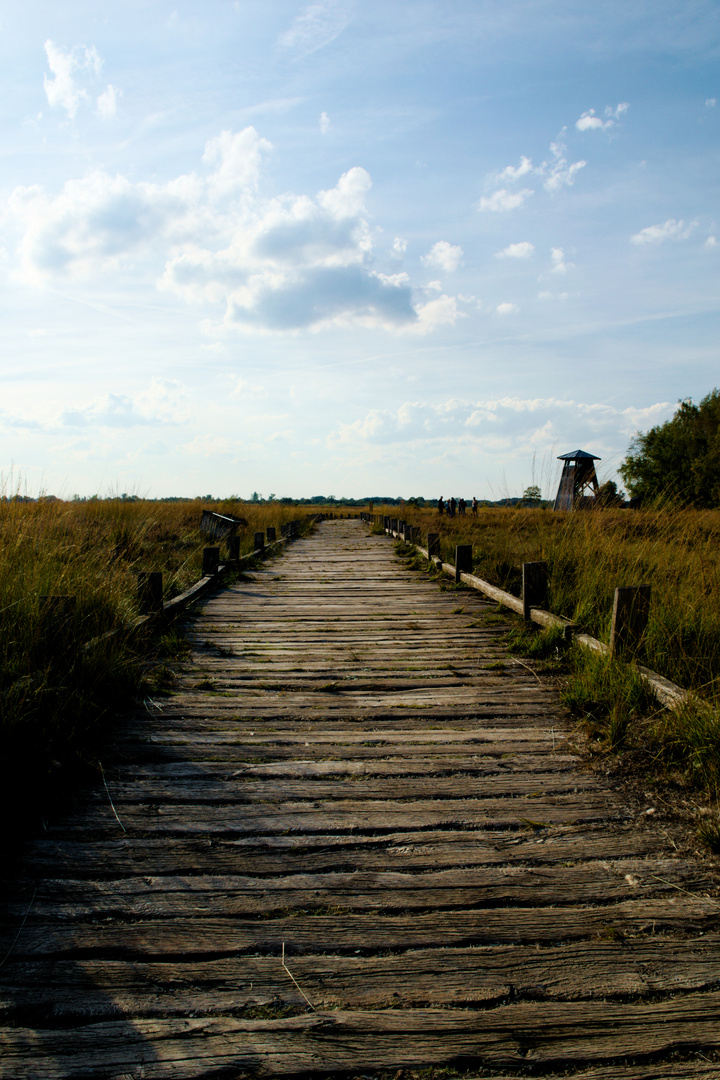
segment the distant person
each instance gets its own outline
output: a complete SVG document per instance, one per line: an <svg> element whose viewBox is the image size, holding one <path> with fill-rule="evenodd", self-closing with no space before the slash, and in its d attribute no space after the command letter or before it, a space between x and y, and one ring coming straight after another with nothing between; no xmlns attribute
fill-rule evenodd
<svg viewBox="0 0 720 1080"><path fill-rule="evenodd" d="M464 498L460 498L458 505L460 515L465 515L466 507L466 502Z"/></svg>
<svg viewBox="0 0 720 1080"><path fill-rule="evenodd" d="M456 512L457 507L457 503L455 497L451 497L449 504L449 513L451 517L454 517Z"/></svg>
<svg viewBox="0 0 720 1080"><path fill-rule="evenodd" d="M440 516L444 513L445 505L442 496L438 500L437 508Z"/></svg>
<svg viewBox="0 0 720 1080"><path fill-rule="evenodd" d="M478 503L476 497L473 497L472 502L472 511L473 515L477 515L478 509Z"/></svg>

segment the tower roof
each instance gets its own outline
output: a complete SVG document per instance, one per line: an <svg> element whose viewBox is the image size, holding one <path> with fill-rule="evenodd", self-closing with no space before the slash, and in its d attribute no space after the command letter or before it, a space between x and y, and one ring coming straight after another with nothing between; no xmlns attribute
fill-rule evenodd
<svg viewBox="0 0 720 1080"><path fill-rule="evenodd" d="M562 455L558 455L558 459L567 461L579 459L592 460L601 460L597 455L593 455L585 451L577 449L579 450Z"/></svg>

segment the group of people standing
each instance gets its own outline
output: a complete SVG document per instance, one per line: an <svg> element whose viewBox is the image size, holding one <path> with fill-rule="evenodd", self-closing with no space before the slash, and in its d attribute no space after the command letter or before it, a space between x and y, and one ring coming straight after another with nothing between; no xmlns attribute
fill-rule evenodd
<svg viewBox="0 0 720 1080"><path fill-rule="evenodd" d="M466 511L467 505L466 501L461 497L458 501L453 497L445 503L441 495L437 504L438 513L441 515L447 512L447 516L453 517L458 513L463 516ZM476 515L478 511L478 503L476 497L473 497L471 506L473 515Z"/></svg>

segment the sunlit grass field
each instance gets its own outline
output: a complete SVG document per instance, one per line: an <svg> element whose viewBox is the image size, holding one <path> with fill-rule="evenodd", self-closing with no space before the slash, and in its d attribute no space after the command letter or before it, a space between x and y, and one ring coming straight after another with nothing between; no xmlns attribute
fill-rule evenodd
<svg viewBox="0 0 720 1080"><path fill-rule="evenodd" d="M614 591L617 586L648 584L652 587L651 611L642 661L659 673L717 704L720 698L720 511L602 509L566 513L530 508L480 508L477 517L470 514L449 518L429 509L388 507L385 512L420 527L424 545L428 532L439 532L443 560L452 563L457 544L472 544L474 572L497 586L520 595L522 562L547 561L549 579L548 609L578 623L590 634L608 642Z"/></svg>

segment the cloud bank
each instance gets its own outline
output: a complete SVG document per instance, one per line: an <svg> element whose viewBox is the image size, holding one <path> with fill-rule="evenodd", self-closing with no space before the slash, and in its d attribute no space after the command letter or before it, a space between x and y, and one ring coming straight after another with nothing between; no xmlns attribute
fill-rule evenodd
<svg viewBox="0 0 720 1080"><path fill-rule="evenodd" d="M601 453L623 441L627 442L638 429L646 429L669 418L678 406L661 401L644 408L629 407L621 410L609 405L551 398L504 398L478 400L452 399L436 404L418 401L405 402L396 410L374 409L353 422L339 425L327 439L328 448L336 451L347 450L359 454L374 446L405 446L432 459L456 445L481 455L500 455L502 460L521 459L535 453L555 455L580 446Z"/></svg>
<svg viewBox="0 0 720 1080"><path fill-rule="evenodd" d="M424 334L459 317L455 299L446 296L426 302L422 292L414 294L407 274L385 274L376 268L373 248L377 230L371 225L366 203L373 182L365 169L356 166L344 172L335 185L312 196L291 193L267 198L260 190L263 161L273 147L250 126L239 132L224 131L205 145L203 169L160 183L137 182L99 170L79 179L68 180L56 196L39 187L17 188L10 197L5 218L6 232L17 229L17 275L34 284L55 277L87 277L113 271L152 272L160 252L163 262L157 281L160 288L194 304L221 308L223 327L260 332L297 332L351 324ZM451 273L461 263L462 248L439 240L422 262ZM395 255L403 255L403 242L395 240Z"/></svg>

